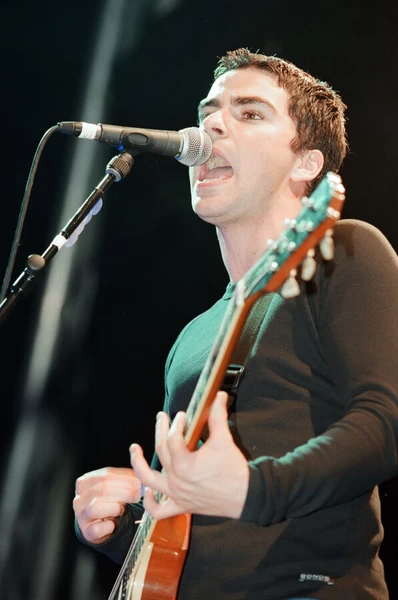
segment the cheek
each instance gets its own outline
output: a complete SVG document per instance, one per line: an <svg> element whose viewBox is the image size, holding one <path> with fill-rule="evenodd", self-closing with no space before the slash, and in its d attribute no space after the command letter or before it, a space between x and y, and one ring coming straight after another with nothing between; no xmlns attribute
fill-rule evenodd
<svg viewBox="0 0 398 600"><path fill-rule="evenodd" d="M264 178L268 179L278 177L282 174L287 172L291 168L292 158L292 153L285 148L278 148L276 144L268 151L257 152L248 163L246 166L246 172L249 173L249 178L254 181L254 180L258 181Z"/></svg>
<svg viewBox="0 0 398 600"><path fill-rule="evenodd" d="M268 157L263 153L256 153L248 159L243 160L241 164L241 168L239 174L241 182L245 183L248 187L252 187L254 185L265 176L267 175L268 168L269 162Z"/></svg>

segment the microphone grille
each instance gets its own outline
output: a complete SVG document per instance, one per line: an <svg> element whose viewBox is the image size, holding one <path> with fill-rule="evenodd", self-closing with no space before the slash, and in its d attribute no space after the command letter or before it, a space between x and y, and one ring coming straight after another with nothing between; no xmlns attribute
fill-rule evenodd
<svg viewBox="0 0 398 600"><path fill-rule="evenodd" d="M182 149L178 157L176 157L178 161L187 166L197 166L202 164L210 158L212 151L212 142L210 137L207 132L196 127L191 127L180 130L179 132L182 136L183 140Z"/></svg>

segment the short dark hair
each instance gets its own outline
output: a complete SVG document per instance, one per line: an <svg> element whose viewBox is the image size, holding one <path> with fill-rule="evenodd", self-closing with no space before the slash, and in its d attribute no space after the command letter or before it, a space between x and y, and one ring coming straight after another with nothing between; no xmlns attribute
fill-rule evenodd
<svg viewBox="0 0 398 600"><path fill-rule="evenodd" d="M292 150L298 154L312 149L318 149L324 154L324 165L318 177L307 185L307 193L311 193L328 171L338 171L348 150L345 127L345 118L344 114L346 107L338 93L327 83L319 80L287 61L280 58L251 52L246 47L229 52L219 59L218 65L214 72L214 80L229 71L233 70L253 67L267 72L276 77L279 86L289 94L289 114L296 124L297 135L292 142Z"/></svg>

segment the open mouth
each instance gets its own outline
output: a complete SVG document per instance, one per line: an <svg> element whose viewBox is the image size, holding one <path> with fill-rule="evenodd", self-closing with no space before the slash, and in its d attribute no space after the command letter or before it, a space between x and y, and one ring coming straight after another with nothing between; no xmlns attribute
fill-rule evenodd
<svg viewBox="0 0 398 600"><path fill-rule="evenodd" d="M201 166L198 176L198 181L201 183L213 182L224 180L230 178L233 174L233 170L231 166L226 159L218 154L213 153L209 159L205 164Z"/></svg>

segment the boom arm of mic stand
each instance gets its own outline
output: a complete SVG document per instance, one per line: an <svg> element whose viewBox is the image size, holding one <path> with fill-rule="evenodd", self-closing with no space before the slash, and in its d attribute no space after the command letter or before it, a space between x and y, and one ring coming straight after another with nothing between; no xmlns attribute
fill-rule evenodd
<svg viewBox="0 0 398 600"><path fill-rule="evenodd" d="M25 269L12 285L9 294L3 301L0 306L0 324L6 319L19 301L30 293L37 283L37 277L54 257L83 221L111 185L112 183L117 182L126 177L130 171L134 161L130 152L124 152L110 160L106 168L106 175L94 189L90 195L61 231L54 239L42 255L31 255L28 257Z"/></svg>

